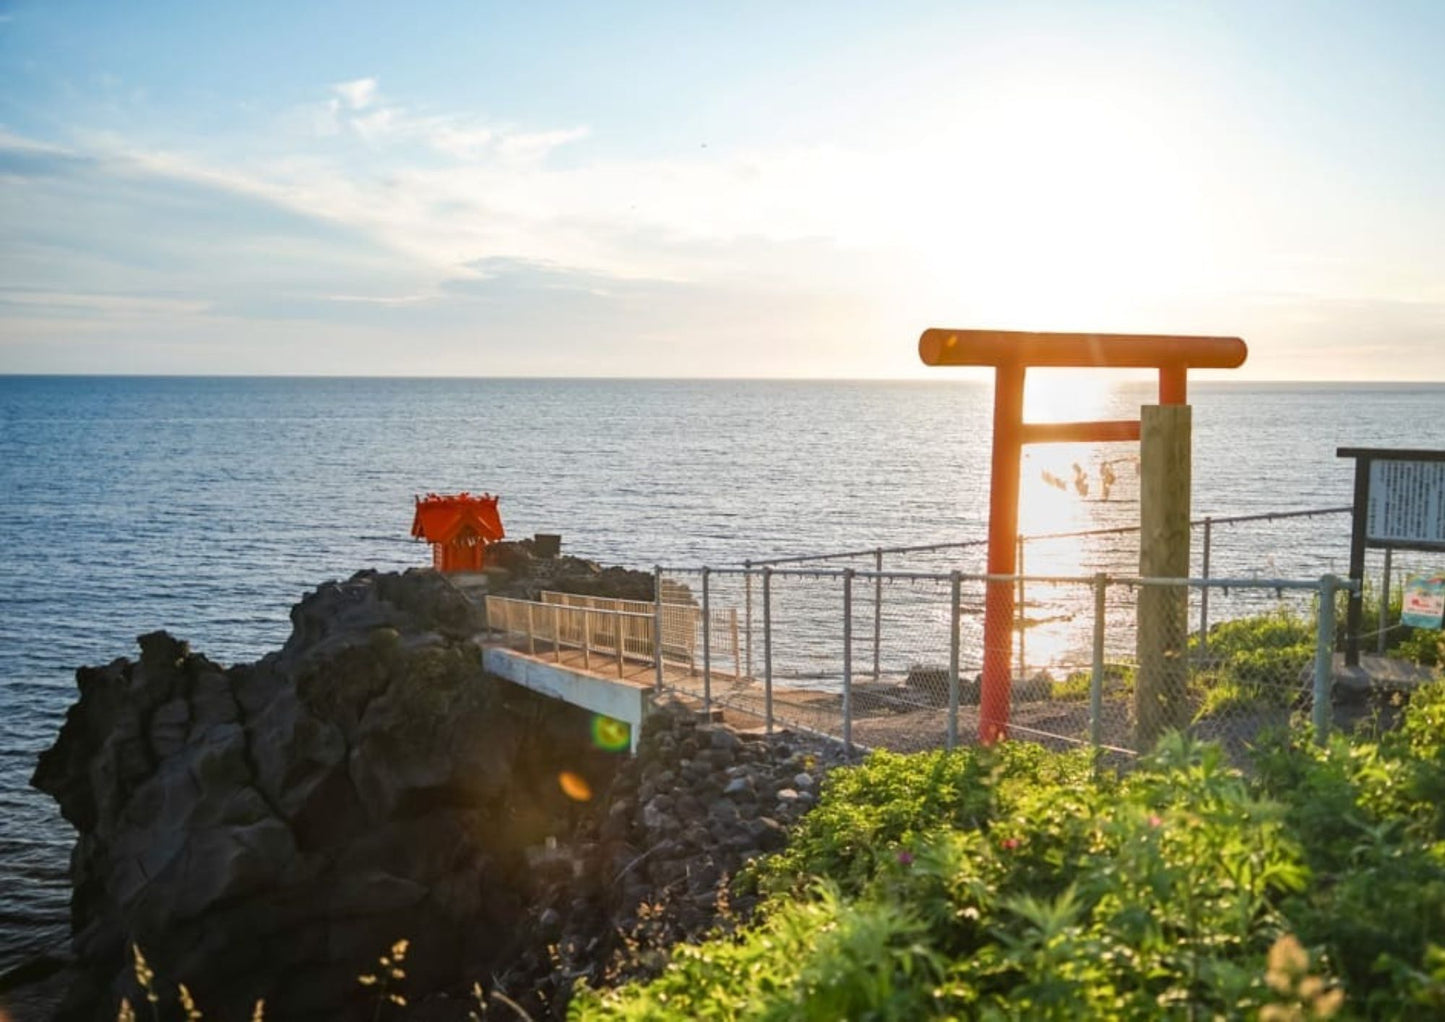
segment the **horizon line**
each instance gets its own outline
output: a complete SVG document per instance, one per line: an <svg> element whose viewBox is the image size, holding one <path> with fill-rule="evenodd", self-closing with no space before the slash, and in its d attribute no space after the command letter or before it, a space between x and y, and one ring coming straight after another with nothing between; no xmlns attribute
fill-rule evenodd
<svg viewBox="0 0 1445 1022"><path fill-rule="evenodd" d="M188 380L366 380L566 382L666 382L689 383L701 382L806 383L894 383L931 385L952 383L987 384L989 379L934 376L831 377L827 376L700 376L558 375L498 374L494 375L450 374L445 375L368 373L344 374L314 373L135 373L0 372L0 379L165 379ZM1281 377L1251 378L1216 377L1190 378L1190 387L1241 387L1263 385L1282 385L1336 387L1368 387L1445 386L1445 379L1308 379ZM1147 370L1140 370L1139 383L1147 383Z"/></svg>

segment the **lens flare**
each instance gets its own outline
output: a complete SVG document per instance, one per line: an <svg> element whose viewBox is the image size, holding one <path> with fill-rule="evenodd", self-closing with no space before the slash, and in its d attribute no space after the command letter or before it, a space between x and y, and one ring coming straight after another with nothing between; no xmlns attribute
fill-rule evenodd
<svg viewBox="0 0 1445 1022"><path fill-rule="evenodd" d="M576 773L569 771L564 771L559 774L559 785L563 793L570 799L577 802L586 802L591 800L592 792L589 784L583 777Z"/></svg>
<svg viewBox="0 0 1445 1022"><path fill-rule="evenodd" d="M630 724L602 715L594 715L591 725L592 740L595 746L606 751L625 751L631 748Z"/></svg>

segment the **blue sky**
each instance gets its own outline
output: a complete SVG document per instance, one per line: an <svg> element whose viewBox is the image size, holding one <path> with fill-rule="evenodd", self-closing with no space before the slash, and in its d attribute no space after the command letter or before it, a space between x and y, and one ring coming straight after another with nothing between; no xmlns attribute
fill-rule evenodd
<svg viewBox="0 0 1445 1022"><path fill-rule="evenodd" d="M1445 380L1445 4L1288 2L542 4L105 3L0 1L0 372L925 377L914 343L925 326L1241 334L1252 344L1248 378Z"/></svg>

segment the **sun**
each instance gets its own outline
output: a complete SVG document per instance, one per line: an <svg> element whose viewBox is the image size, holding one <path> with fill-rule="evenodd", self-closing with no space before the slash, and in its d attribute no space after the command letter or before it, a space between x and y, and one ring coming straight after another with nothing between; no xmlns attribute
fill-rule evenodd
<svg viewBox="0 0 1445 1022"><path fill-rule="evenodd" d="M1068 422L1096 420L1107 417L1111 403L1111 390L1108 382L1101 379L1098 370L1066 370L1030 369L1025 378L1024 418L1026 422Z"/></svg>
<svg viewBox="0 0 1445 1022"><path fill-rule="evenodd" d="M1080 90L1068 77L1022 76L960 103L927 142L927 154L896 199L901 246L915 272L910 285L921 301L967 308L970 318L999 328L1077 330L1086 321L1099 329L1130 330L1151 302L1189 290L1214 250L1199 169L1191 165L1177 124L1146 94L1121 87Z"/></svg>

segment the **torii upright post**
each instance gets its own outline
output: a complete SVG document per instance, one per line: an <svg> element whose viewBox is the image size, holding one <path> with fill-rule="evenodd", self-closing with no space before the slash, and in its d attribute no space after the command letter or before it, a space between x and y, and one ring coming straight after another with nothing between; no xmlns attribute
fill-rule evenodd
<svg viewBox="0 0 1445 1022"><path fill-rule="evenodd" d="M1189 368L1236 368L1247 356L1246 344L1240 338L1167 335L1136 335L930 329L919 340L920 359L928 366L991 366L996 371L987 572L998 577L1015 573L1022 446L1026 443L1138 441L1141 429L1138 420L1037 424L1023 422L1025 376L1027 368L1157 368L1159 404L1186 404ZM980 706L980 740L988 745L1007 737L1012 673L1011 638L1015 615L1013 582L995 579L988 583L985 607L984 656Z"/></svg>

